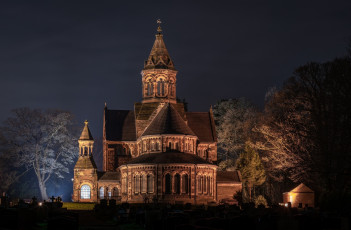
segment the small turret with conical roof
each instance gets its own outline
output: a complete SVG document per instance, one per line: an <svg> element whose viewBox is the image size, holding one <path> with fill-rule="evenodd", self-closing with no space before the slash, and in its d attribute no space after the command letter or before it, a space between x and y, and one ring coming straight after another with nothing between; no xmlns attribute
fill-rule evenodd
<svg viewBox="0 0 351 230"><path fill-rule="evenodd" d="M73 193L72 198L74 202L82 201L87 202L97 202L97 189L95 185L97 181L97 167L93 158L93 148L94 140L89 129L88 125L88 121L86 119L85 125L78 141L79 145L79 155L78 159L74 168ZM84 185L85 192L83 195L81 192Z"/></svg>
<svg viewBox="0 0 351 230"><path fill-rule="evenodd" d="M176 103L176 76L177 72L171 59L167 49L164 42L163 37L162 30L160 25L161 21L157 19L158 27L155 41L154 43L149 56L147 60L145 61L144 68L141 73L142 74L143 90L143 103L156 102L165 102Z"/></svg>

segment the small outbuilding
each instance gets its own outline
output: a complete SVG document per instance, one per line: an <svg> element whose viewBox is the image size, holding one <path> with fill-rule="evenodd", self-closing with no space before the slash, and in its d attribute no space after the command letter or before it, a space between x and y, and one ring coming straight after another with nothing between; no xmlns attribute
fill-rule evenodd
<svg viewBox="0 0 351 230"><path fill-rule="evenodd" d="M283 193L283 202L287 207L290 201L292 207L296 207L300 208L307 207L314 207L314 203L315 197L314 191L305 185L305 184L302 183L290 191L288 192Z"/></svg>

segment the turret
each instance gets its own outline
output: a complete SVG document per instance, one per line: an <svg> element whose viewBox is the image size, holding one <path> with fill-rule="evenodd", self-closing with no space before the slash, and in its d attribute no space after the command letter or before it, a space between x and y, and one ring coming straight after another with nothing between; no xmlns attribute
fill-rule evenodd
<svg viewBox="0 0 351 230"><path fill-rule="evenodd" d="M94 140L89 129L88 125L88 121L84 121L85 125L78 141L79 145L79 155L78 159L74 168L73 193L73 197L72 198L74 202L97 202L97 184L96 186L97 178L97 168L93 158L93 148Z"/></svg>

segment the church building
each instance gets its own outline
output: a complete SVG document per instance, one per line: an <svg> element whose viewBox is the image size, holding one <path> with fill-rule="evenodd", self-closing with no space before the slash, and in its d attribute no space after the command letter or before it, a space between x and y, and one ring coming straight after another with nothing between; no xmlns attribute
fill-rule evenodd
<svg viewBox="0 0 351 230"><path fill-rule="evenodd" d="M177 71L165 45L161 28L159 24L157 31L156 38L148 58L141 73L142 87L142 101L134 104L134 110L111 110L105 104L103 120L103 172L98 171L92 155L94 141L89 129L87 120L79 140L79 157L74 169L73 202L97 202L102 199L114 199L121 202L138 203L149 202L205 204L209 202L219 202L219 199L232 199L234 193L242 188L240 172L223 172L217 171L217 139L212 109L207 112L190 112L186 111L184 104L176 100Z"/></svg>

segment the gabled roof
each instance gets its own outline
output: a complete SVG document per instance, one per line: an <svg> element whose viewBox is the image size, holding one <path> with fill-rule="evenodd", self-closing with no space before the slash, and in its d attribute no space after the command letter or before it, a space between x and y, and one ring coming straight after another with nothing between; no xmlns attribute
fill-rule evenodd
<svg viewBox="0 0 351 230"><path fill-rule="evenodd" d="M180 163L201 164L211 164L202 158L194 154L175 151L168 151L170 152L158 153L144 154L138 157L134 158L126 164L148 164L146 163L153 164L163 164Z"/></svg>
<svg viewBox="0 0 351 230"><path fill-rule="evenodd" d="M311 193L315 192L304 184L302 183L296 187L289 192L298 193Z"/></svg>
<svg viewBox="0 0 351 230"><path fill-rule="evenodd" d="M93 138L89 129L88 125L88 121L87 120L83 123L85 123L85 125L83 129L80 137L79 140L93 140Z"/></svg>
<svg viewBox="0 0 351 230"><path fill-rule="evenodd" d="M217 183L240 183L242 182L240 172L236 170L237 171L217 171L217 177L216 179Z"/></svg>
<svg viewBox="0 0 351 230"><path fill-rule="evenodd" d="M105 130L106 140L115 141L135 141L136 139L136 133L135 122L134 111L124 110L110 110L106 109L105 112Z"/></svg>
<svg viewBox="0 0 351 230"><path fill-rule="evenodd" d="M92 156L80 156L78 159L74 168L77 169L96 169L97 167L94 160Z"/></svg>
<svg viewBox="0 0 351 230"><path fill-rule="evenodd" d="M170 102L164 105L164 106L155 117L147 128L142 135L143 136L148 135L171 134L177 134L194 135L195 137L195 133L190 129L181 116L173 106Z"/></svg>
<svg viewBox="0 0 351 230"><path fill-rule="evenodd" d="M201 142L216 142L217 140L215 128L213 121L212 123L211 114L208 112L187 112L186 115L188 121L188 125L194 132Z"/></svg>
<svg viewBox="0 0 351 230"><path fill-rule="evenodd" d="M145 61L144 70L147 69L170 69L175 70L174 66L167 49L163 40L163 36L160 31L156 34L156 38L153 46L150 53L149 57L147 61Z"/></svg>

